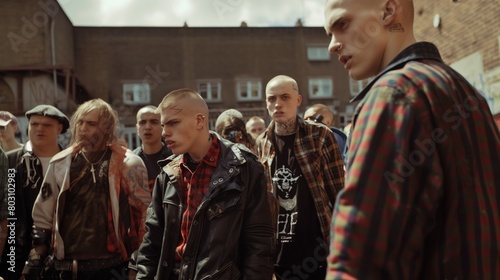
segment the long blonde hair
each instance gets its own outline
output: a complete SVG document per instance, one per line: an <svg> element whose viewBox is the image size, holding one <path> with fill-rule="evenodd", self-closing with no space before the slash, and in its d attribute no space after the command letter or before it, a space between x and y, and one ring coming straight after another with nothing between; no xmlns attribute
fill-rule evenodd
<svg viewBox="0 0 500 280"><path fill-rule="evenodd" d="M71 118L70 123L71 130L72 136L71 144L78 142L77 135L77 123L81 120L83 116L96 109L99 113L99 128L102 136L106 138L104 142L108 144L116 142L118 138L118 134L119 120L116 111L106 102L99 98L97 98L88 101L80 105L75 112Z"/></svg>

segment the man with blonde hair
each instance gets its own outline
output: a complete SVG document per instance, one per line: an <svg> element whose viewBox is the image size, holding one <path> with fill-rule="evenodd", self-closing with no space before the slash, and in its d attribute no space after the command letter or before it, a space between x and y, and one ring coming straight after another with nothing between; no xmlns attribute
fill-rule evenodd
<svg viewBox="0 0 500 280"><path fill-rule="evenodd" d="M328 279L500 279L500 133L495 124L488 104L479 92L459 74L444 63L437 48L432 43L416 41L413 34L414 7L412 0L328 0L325 7L325 30L331 38L329 51L337 55L353 79L360 80L372 77L371 81L353 100L359 102L353 119L345 187L339 195L332 220Z"/></svg>
<svg viewBox="0 0 500 280"><path fill-rule="evenodd" d="M141 159L123 146L116 144L118 119L117 114L109 104L100 99L93 99L80 105L71 118L71 126L72 138L70 147L55 155L50 162L39 194L33 208L33 247L23 273L33 276L39 275L42 270L46 273L53 273L62 279L110 279L117 275L127 274L127 263L131 255L138 248L145 231L144 223L146 216L146 210L151 200L147 184L147 171ZM47 267L43 270L44 262L50 251L52 254L46 263ZM55 275L44 275L49 278Z"/></svg>
<svg viewBox="0 0 500 280"><path fill-rule="evenodd" d="M207 117L209 113L208 107L203 99L196 91L189 89L178 89L167 94L158 107L161 117L161 123L166 144L177 157L166 159L161 175L157 178L153 192L153 200L148 210L147 231L139 251L137 279L272 279L274 229L267 195L266 184L262 166L251 152L209 131Z"/></svg>

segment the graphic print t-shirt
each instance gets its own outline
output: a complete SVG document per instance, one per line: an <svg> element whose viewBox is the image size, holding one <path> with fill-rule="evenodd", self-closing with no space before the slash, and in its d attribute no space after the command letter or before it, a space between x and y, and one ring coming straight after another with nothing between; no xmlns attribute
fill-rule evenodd
<svg viewBox="0 0 500 280"><path fill-rule="evenodd" d="M277 136L275 146L276 156L271 167L273 176L272 179L273 187L280 206L277 224L276 262L278 266L285 267L302 264L304 260L309 257L314 257L314 251L318 243L317 238L321 236L320 227L311 193L308 187L295 156L293 148L295 135L288 136Z"/></svg>

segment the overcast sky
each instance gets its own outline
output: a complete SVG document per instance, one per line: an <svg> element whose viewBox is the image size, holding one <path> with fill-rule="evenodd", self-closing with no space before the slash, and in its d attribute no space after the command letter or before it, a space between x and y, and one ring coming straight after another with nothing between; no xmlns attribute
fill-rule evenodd
<svg viewBox="0 0 500 280"><path fill-rule="evenodd" d="M195 27L209 27L213 26L236 27L240 26L241 22L245 21L249 27L293 26L300 17L304 26L323 26L323 7L326 0L87 0L83 1L77 0L57 0L75 26L165 26L178 27L187 22L188 26Z"/></svg>

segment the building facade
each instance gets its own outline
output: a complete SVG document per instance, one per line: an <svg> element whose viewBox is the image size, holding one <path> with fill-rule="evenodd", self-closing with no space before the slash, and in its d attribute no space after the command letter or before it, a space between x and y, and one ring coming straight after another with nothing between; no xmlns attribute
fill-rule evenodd
<svg viewBox="0 0 500 280"><path fill-rule="evenodd" d="M437 45L445 62L453 67L472 83L486 98L494 115L500 111L500 0L492 0L473 1L469 0L448 0L444 1L426 0L415 1L415 24L417 40L431 41Z"/></svg>
<svg viewBox="0 0 500 280"><path fill-rule="evenodd" d="M119 114L125 138L132 148L139 143L135 131L135 114L140 107L150 104L157 105L168 91L184 87L195 88L205 98L211 111L209 118L212 126L219 113L228 108L238 109L247 117L258 115L269 121L265 105L265 85L274 76L284 74L296 78L303 101L299 114L315 103L322 103L329 106L337 114L336 125L342 127L351 119L355 106L348 101L362 89L367 81L352 81L336 56L327 53L329 40L322 27L305 27L301 26L261 28L248 27L244 23L239 27L212 27L208 28L176 27L75 27L56 0L19 1L0 1L0 35L4 38L0 46L0 110L7 110L19 116L39 103L53 104L70 116L78 104L88 99L98 97L112 104ZM493 113L500 112L500 6L499 0L467 1L450 0L444 1L415 0L415 23L417 40L432 41L438 46L446 63L450 64L476 86L488 100ZM20 116L21 127L25 126L26 120Z"/></svg>
<svg viewBox="0 0 500 280"><path fill-rule="evenodd" d="M238 109L247 117L258 115L269 121L265 105L265 85L272 77L282 74L291 76L297 80L304 101L298 113L315 103L324 103L341 116L337 121L339 126L344 126L349 116L345 109L351 96L351 84L347 73L337 59L327 52L328 39L322 27L304 27L300 25L292 27L260 28L247 27L244 23L239 27L230 28L152 27L74 27L56 0L42 0L36 1L21 0L17 1L2 1L0 11L0 34L5 34L7 39L0 47L0 110L8 110L20 117L36 104L45 103L55 105L70 116L78 104L85 100L98 97L112 104L119 114L125 136L132 148L139 143L135 134L135 114L140 107L150 104L157 105L167 92L184 87L195 88L205 98L211 111L209 118L212 127L219 113L228 108Z"/></svg>

